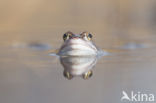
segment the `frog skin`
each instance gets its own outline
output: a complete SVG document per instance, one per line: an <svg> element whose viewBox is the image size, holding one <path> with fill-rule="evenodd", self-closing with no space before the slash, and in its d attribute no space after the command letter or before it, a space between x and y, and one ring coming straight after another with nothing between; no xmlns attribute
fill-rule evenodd
<svg viewBox="0 0 156 103"><path fill-rule="evenodd" d="M73 33L69 31L70 32L66 32L63 36L64 43L63 44L59 50L58 53L59 56L96 56L98 52L98 48L97 47L92 40L92 36L93 38L92 34L88 33L89 32L84 32L80 34L73 34Z"/></svg>

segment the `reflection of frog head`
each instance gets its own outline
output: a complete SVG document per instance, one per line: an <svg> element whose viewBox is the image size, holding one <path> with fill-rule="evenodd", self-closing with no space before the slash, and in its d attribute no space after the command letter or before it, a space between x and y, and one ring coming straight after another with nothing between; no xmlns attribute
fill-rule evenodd
<svg viewBox="0 0 156 103"><path fill-rule="evenodd" d="M80 76L84 78L82 79L89 79L92 75L93 73L91 69L95 66L97 59L96 57L73 57L69 56L71 57L61 57L60 60L61 63L64 68L64 72L63 73L64 77L66 77L68 79L72 79L73 77Z"/></svg>
<svg viewBox="0 0 156 103"><path fill-rule="evenodd" d="M58 55L63 56L76 56L91 55L96 55L98 51L97 47L95 45L92 40L92 36L93 38L92 34L88 33L89 32L84 32L80 34L73 34L72 32L68 32L63 35L64 42L60 49L59 50Z"/></svg>

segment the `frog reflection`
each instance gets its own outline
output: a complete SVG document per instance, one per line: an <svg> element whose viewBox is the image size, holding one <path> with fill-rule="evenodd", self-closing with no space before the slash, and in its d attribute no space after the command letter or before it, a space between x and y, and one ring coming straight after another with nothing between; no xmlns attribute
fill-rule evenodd
<svg viewBox="0 0 156 103"><path fill-rule="evenodd" d="M56 55L58 55L60 57L60 61L64 69L63 75L68 79L72 79L73 77L80 76L84 78L85 79L89 79L93 74L92 69L95 65L97 61L97 57L98 58L108 53L104 52L96 46L92 39L93 39L93 35L87 32L83 32L79 34L75 34L69 31L63 35L63 39L64 41L61 47L57 50Z"/></svg>
<svg viewBox="0 0 156 103"><path fill-rule="evenodd" d="M74 77L78 77L79 76L83 78L84 79L89 79L93 74L92 69L95 65L97 61L97 58L95 57L80 57L74 56L76 57L72 56L67 56L69 57L61 57L60 60L61 63L64 68L64 72L63 73L64 77L70 80L71 79Z"/></svg>

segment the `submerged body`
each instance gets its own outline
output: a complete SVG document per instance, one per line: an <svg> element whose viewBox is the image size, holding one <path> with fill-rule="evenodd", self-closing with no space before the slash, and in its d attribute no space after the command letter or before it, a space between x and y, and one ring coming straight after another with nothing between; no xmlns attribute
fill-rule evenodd
<svg viewBox="0 0 156 103"><path fill-rule="evenodd" d="M77 35L72 33L73 32L68 32L63 35L64 42L60 49L59 50L58 55L63 56L96 56L98 52L98 48L96 46L93 42L92 39L92 35L90 33L84 32L80 34Z"/></svg>

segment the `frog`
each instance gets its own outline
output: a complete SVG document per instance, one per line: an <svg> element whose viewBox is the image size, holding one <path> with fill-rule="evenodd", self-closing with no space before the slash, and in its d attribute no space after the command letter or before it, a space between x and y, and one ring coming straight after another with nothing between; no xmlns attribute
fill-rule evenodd
<svg viewBox="0 0 156 103"><path fill-rule="evenodd" d="M87 32L83 32L79 34L75 34L70 31L67 32L63 34L63 39L64 41L57 54L60 56L95 56L97 55L99 50L98 48L93 41L93 35L91 33Z"/></svg>

